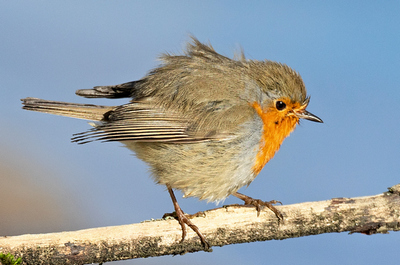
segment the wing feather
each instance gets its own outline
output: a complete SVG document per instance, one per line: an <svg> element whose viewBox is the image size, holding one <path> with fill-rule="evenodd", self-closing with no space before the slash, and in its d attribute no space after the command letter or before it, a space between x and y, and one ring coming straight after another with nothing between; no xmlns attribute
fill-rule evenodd
<svg viewBox="0 0 400 265"><path fill-rule="evenodd" d="M210 134L198 135L189 129L195 127L196 119L192 118L193 115L182 115L181 113L160 107L158 108L142 102L133 102L119 107L109 113L102 123L97 124L90 130L82 133L74 134L72 141L82 144L97 140L104 141L127 141L150 142L187 143L205 141L215 138L219 136Z"/></svg>

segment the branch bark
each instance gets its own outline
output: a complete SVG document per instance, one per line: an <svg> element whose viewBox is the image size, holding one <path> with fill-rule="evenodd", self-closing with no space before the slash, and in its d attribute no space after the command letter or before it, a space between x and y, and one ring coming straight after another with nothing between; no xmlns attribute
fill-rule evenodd
<svg viewBox="0 0 400 265"><path fill-rule="evenodd" d="M230 244L278 239L283 239L334 232L343 232L371 234L400 230L400 184L390 187L388 192L372 196L352 198L336 198L326 201L310 202L276 207L284 214L284 223L279 223L274 214L269 210L262 211L258 218L254 208L235 205L226 206L204 212L203 217L197 217L192 220L199 228L212 246L222 246ZM173 255L204 250L199 239L193 231L189 228L185 241L180 243L182 233L180 226L176 220L172 219L148 221L136 224L88 229L79 231L6 237L0 237L0 252L13 254L17 257L22 257L24 264L86 264L154 256Z"/></svg>

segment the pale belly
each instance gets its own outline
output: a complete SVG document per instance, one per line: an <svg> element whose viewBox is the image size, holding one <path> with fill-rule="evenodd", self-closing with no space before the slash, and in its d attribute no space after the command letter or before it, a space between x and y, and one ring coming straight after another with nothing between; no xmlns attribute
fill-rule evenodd
<svg viewBox="0 0 400 265"><path fill-rule="evenodd" d="M223 200L231 194L235 192L242 187L251 183L256 176L253 169L260 144L262 125L262 120L256 119L251 122L253 123L243 124L243 130L241 134L233 139L222 141L210 141L197 143L185 144L147 143L127 142L123 142L127 147L135 152L137 156L149 165L154 179L158 184L168 184L174 189L180 190L187 196L193 196L203 200L214 201L218 202Z"/></svg>

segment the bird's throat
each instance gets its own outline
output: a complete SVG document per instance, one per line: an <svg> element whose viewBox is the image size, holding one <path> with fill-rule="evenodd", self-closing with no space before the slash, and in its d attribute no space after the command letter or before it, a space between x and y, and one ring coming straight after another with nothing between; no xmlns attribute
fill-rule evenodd
<svg viewBox="0 0 400 265"><path fill-rule="evenodd" d="M263 110L260 104L255 101L252 106L263 121L263 129L258 151L253 169L253 171L256 175L260 173L265 164L272 158L279 149L283 141L295 128L297 124L299 119L294 115L290 116L283 116L277 109L271 108L267 110Z"/></svg>

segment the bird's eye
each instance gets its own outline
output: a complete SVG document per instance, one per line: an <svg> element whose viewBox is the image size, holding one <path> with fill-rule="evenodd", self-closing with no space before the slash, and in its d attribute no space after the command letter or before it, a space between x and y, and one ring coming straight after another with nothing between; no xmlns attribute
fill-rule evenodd
<svg viewBox="0 0 400 265"><path fill-rule="evenodd" d="M281 111L285 109L286 108L286 104L284 102L280 101L276 101L276 106L277 110Z"/></svg>

